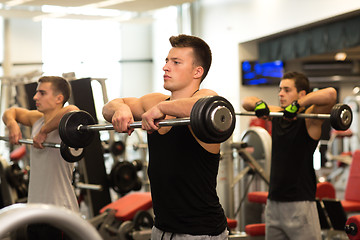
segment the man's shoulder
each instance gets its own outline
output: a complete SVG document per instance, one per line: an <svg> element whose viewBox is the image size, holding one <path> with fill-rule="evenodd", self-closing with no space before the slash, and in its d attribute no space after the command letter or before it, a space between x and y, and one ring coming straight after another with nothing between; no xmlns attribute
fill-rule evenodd
<svg viewBox="0 0 360 240"><path fill-rule="evenodd" d="M30 110L28 114L28 118L31 123L32 126L40 119L44 117L44 114L40 112L37 110Z"/></svg>
<svg viewBox="0 0 360 240"><path fill-rule="evenodd" d="M151 94L147 94L140 98L140 103L143 108L145 111L156 105L161 102L164 101L170 97L171 96L160 93L149 93Z"/></svg>
<svg viewBox="0 0 360 240"><path fill-rule="evenodd" d="M142 97L141 96L141 100L145 102L156 103L163 101L169 98L171 96L160 93L149 93L151 94L147 94Z"/></svg>

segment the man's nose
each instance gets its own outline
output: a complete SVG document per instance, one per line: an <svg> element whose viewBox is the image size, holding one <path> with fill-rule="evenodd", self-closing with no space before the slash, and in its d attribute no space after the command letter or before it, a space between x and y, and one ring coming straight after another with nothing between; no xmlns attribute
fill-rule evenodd
<svg viewBox="0 0 360 240"><path fill-rule="evenodd" d="M166 62L165 65L163 67L163 71L169 71L168 64Z"/></svg>

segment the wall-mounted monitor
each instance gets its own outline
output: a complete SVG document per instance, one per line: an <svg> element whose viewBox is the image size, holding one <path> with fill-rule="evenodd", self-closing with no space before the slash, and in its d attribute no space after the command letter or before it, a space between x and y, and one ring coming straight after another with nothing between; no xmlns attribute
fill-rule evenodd
<svg viewBox="0 0 360 240"><path fill-rule="evenodd" d="M284 73L284 62L279 60L280 61L276 61L264 63L260 63L257 61L244 61L240 64L242 64L242 85L277 85L279 84Z"/></svg>

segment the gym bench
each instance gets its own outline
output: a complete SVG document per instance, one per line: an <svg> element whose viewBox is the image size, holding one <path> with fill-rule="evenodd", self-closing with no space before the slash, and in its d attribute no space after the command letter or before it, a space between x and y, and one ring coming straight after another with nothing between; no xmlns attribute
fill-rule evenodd
<svg viewBox="0 0 360 240"><path fill-rule="evenodd" d="M153 222L152 223L153 216L151 212L152 205L151 192L136 192L135 193L131 193L105 206L100 210L100 214L89 221L94 226L97 228L100 234L105 240L116 239L127 239L130 235L132 239L149 239L151 235L151 229ZM227 218L228 228L233 230L237 225L237 221L233 219Z"/></svg>

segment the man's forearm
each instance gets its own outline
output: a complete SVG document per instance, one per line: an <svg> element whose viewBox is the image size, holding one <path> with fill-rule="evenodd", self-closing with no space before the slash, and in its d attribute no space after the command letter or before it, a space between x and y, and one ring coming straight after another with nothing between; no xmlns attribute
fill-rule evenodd
<svg viewBox="0 0 360 240"><path fill-rule="evenodd" d="M247 111L253 111L255 108L256 103L260 101L261 99L257 97L251 96L253 97L248 97L244 98L244 99L242 103L243 108Z"/></svg>
<svg viewBox="0 0 360 240"><path fill-rule="evenodd" d="M12 124L17 124L16 119L16 114L15 109L7 109L4 113L2 117L2 119L5 125L8 126Z"/></svg>
<svg viewBox="0 0 360 240"><path fill-rule="evenodd" d="M199 99L197 98L185 98L187 99L182 99L171 101L164 101L159 103L158 106L159 110L164 114L167 115L181 118L188 117L190 116L192 109L194 105Z"/></svg>
<svg viewBox="0 0 360 240"><path fill-rule="evenodd" d="M125 104L123 100L124 99L119 98L111 101L104 105L103 110L102 108L102 113L105 120L109 122L112 122L112 118L116 110L117 110L122 106L120 105Z"/></svg>
<svg viewBox="0 0 360 240"><path fill-rule="evenodd" d="M312 105L322 106L329 105L334 105L336 102L337 97L337 93L335 89L331 87L315 91L308 94L302 98L298 100L299 106L304 107Z"/></svg>
<svg viewBox="0 0 360 240"><path fill-rule="evenodd" d="M72 111L79 110L76 106L72 105L68 105L70 106L65 107L58 111L56 115L44 124L40 130L40 133L45 134L47 134L57 129L61 120L62 117L67 113Z"/></svg>

